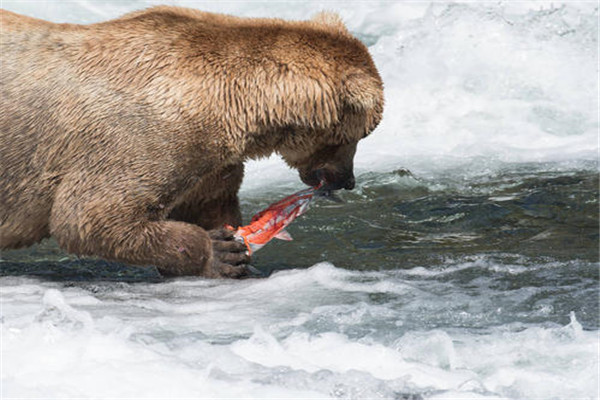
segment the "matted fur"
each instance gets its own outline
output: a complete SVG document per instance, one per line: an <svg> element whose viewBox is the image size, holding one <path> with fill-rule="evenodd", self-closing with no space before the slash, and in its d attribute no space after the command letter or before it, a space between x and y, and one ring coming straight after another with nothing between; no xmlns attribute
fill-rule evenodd
<svg viewBox="0 0 600 400"><path fill-rule="evenodd" d="M237 194L243 175L243 161L279 152L289 164L299 169L304 181L311 183L311 172L319 168L330 171L331 180L350 179L355 144L374 129L381 118L383 106L382 82L365 46L351 36L337 15L322 12L309 21L240 18L175 7L157 7L125 15L118 19L91 25L55 24L2 11L2 55L0 117L0 247L7 248L26 246L52 234L67 251L142 265L155 265L168 274L231 275L234 258L222 244L217 256L214 239L204 230L241 222Z"/></svg>

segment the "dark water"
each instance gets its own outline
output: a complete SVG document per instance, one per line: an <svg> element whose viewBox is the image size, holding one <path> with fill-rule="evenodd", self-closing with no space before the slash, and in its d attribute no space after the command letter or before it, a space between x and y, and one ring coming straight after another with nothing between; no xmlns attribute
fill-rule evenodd
<svg viewBox="0 0 600 400"><path fill-rule="evenodd" d="M398 170L385 174L365 174L359 178L359 190L352 192L339 192L344 204L337 204L321 201L289 231L299 240L295 244L276 243L257 254L257 263L263 265L308 266L324 260L353 269L407 268L444 263L450 258L488 254L509 259L516 256L544 259L598 261L598 174L593 171L530 171L534 167L525 165L516 171L504 171L468 182L468 186L450 181L427 181L414 176L408 170Z"/></svg>

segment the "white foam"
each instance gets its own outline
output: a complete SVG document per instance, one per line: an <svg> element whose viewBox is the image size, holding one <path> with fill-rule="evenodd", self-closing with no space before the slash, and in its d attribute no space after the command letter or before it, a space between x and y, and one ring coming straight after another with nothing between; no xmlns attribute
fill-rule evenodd
<svg viewBox="0 0 600 400"><path fill-rule="evenodd" d="M365 372L378 379L387 380L404 379L407 385L416 385L420 387L434 386L439 389L455 388L464 382L475 378L475 375L465 370L450 374L440 369L432 368L425 364L416 364L405 361L400 353L391 348L378 344L357 342L337 333L325 333L314 336L306 333L293 334L281 342L277 341L274 337L259 327L250 339L236 343L232 347L233 352L250 361L269 367L285 366L310 372L316 372L323 369L339 373L343 373L353 370Z"/></svg>
<svg viewBox="0 0 600 400"><path fill-rule="evenodd" d="M397 393L422 393L425 397L538 398L593 397L598 384L597 333L584 330L574 315L567 325L493 325L481 331L454 328L414 329L415 318L434 322L447 317L446 327L470 314L472 321L490 317L485 304L473 305L473 294L462 296L448 291L453 285L424 276L422 281L413 276L408 287L398 272L351 272L323 263L306 270L280 272L267 279L237 282L183 279L157 284L89 284L65 289L61 284L18 278L2 278L2 396L85 397L174 397L199 396L232 397L335 397L343 394L349 398L390 397ZM545 288L517 293L488 292L485 296L497 307L504 301L527 303ZM372 295L392 297L380 305L370 300ZM489 281L473 281L483 289L489 287Z"/></svg>

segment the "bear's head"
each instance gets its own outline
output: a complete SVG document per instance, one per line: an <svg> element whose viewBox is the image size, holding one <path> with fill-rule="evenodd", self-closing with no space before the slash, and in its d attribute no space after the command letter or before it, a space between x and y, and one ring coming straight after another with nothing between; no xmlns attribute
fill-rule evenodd
<svg viewBox="0 0 600 400"><path fill-rule="evenodd" d="M382 81L366 46L350 34L338 16L331 13L319 13L311 21L287 21L272 19L247 19L227 17L227 29L220 30L218 39L200 41L206 58L222 68L209 74L196 74L211 79L203 93L209 106L214 107L213 115L220 115L222 119L220 123L233 139L230 143L240 143L239 152L244 160L265 157L275 152L281 155L288 165L298 170L302 181L312 187L324 182L326 189L352 189L354 185L353 160L358 142L374 130L382 118L384 98Z"/></svg>
<svg viewBox="0 0 600 400"><path fill-rule="evenodd" d="M314 186L323 183L326 189L332 190L343 189L353 189L355 184L353 169L353 161L358 142L372 132L381 120L384 100L382 80L365 45L350 35L337 15L328 13L320 13L311 21L326 34L316 38L305 55L312 58L303 62L313 69L301 71L310 77L308 87L304 89L307 97L303 116L298 116L297 123L291 123L284 127L284 139L277 151L287 163L298 170L302 181L307 185Z"/></svg>

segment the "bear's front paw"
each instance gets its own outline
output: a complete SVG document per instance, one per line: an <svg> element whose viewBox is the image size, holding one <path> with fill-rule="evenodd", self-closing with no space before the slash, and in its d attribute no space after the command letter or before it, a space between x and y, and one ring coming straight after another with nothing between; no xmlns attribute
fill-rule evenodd
<svg viewBox="0 0 600 400"><path fill-rule="evenodd" d="M208 232L212 241L213 253L213 257L212 272L215 277L240 278L249 277L255 275L253 268L248 265L252 257L246 254L247 249L245 245L235 240L234 236L234 232L228 229L216 229Z"/></svg>

